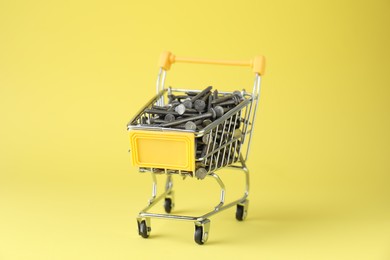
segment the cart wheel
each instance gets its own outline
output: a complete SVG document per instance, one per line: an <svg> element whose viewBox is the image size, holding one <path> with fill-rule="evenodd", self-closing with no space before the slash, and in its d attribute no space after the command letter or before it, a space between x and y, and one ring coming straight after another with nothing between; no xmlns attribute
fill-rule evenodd
<svg viewBox="0 0 390 260"><path fill-rule="evenodd" d="M203 227L201 226L195 226L195 230L194 239L197 244L202 245L204 244L203 237Z"/></svg>
<svg viewBox="0 0 390 260"><path fill-rule="evenodd" d="M208 240L210 225L210 220L206 219L200 222L195 222L195 230L194 239L197 244L202 245Z"/></svg>
<svg viewBox="0 0 390 260"><path fill-rule="evenodd" d="M247 215L248 205L248 200L245 200L243 203L237 204L236 215L236 219L239 221L244 221Z"/></svg>
<svg viewBox="0 0 390 260"><path fill-rule="evenodd" d="M170 198L165 198L164 204L164 208L166 213L170 213L173 207L172 203L172 199Z"/></svg>
<svg viewBox="0 0 390 260"><path fill-rule="evenodd" d="M144 238L148 238L151 230L151 227L147 225L146 220L142 220L141 222L138 222L138 227L139 235L143 237Z"/></svg>

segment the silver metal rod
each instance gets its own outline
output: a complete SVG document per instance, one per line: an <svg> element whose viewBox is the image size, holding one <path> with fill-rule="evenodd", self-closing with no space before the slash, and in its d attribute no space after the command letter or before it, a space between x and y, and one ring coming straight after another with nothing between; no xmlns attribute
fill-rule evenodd
<svg viewBox="0 0 390 260"><path fill-rule="evenodd" d="M168 193L172 190L173 186L172 176L171 174L167 174L167 178L165 188L166 193Z"/></svg>
<svg viewBox="0 0 390 260"><path fill-rule="evenodd" d="M158 95L160 91L160 83L161 75L163 70L164 69L160 68L157 78L156 87L156 95Z"/></svg>
<svg viewBox="0 0 390 260"><path fill-rule="evenodd" d="M253 130L254 130L254 126L255 122L257 109L260 97L260 92L261 78L259 74L256 74L257 81L256 82L256 96L254 101L252 102L255 102L254 107L255 105L254 110L251 121L252 123L251 129L248 142L247 149L245 156L245 162L247 159L249 154L251 142Z"/></svg>
<svg viewBox="0 0 390 260"><path fill-rule="evenodd" d="M157 193L157 180L155 175L152 171L151 175L152 177L152 196L150 200L149 201L149 205L152 204L156 197Z"/></svg>
<svg viewBox="0 0 390 260"><path fill-rule="evenodd" d="M218 175L214 173L212 173L207 176L213 177L216 180L219 185L221 189L220 196L220 203L214 209L218 211L224 204L225 200L225 186L224 184Z"/></svg>
<svg viewBox="0 0 390 260"><path fill-rule="evenodd" d="M165 214L150 213L146 212L141 212L140 214L139 212L139 217L147 217L165 219L171 219L180 220L191 221L195 221L199 219L198 217L186 216L179 215Z"/></svg>
<svg viewBox="0 0 390 260"><path fill-rule="evenodd" d="M255 99L254 91L256 87L258 77L257 74L256 74L254 82L252 94L251 98L251 102L249 106L249 112L247 106L246 109L245 119L247 122L251 122L249 120L252 113L253 106L253 102L255 102L256 98ZM246 135L249 124L250 123L246 123L244 126L243 131L244 135L242 140L242 144L244 144L245 143Z"/></svg>
<svg viewBox="0 0 390 260"><path fill-rule="evenodd" d="M245 196L247 197L249 195L250 183L249 171L247 167L246 168L246 163L242 155L240 153L240 160L242 167L243 172L244 170L245 176Z"/></svg>
<svg viewBox="0 0 390 260"><path fill-rule="evenodd" d="M162 92L164 90L165 84L166 74L166 70L163 70L162 81L160 87ZM161 101L160 105L163 106L165 104L164 95L162 95L161 98L160 103Z"/></svg>

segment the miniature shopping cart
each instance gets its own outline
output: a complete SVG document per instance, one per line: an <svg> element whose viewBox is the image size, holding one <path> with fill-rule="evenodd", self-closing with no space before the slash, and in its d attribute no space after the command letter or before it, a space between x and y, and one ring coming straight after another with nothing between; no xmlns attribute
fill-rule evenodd
<svg viewBox="0 0 390 260"><path fill-rule="evenodd" d="M152 196L146 208L141 211L137 218L139 235L146 239L151 233L151 218L158 218L191 221L195 223L195 231L194 238L196 243L203 244L208 240L210 225L210 217L228 208L236 206L236 219L242 221L247 217L249 186L249 173L246 163L248 156L260 94L260 83L265 67L264 57L256 56L252 61L226 61L197 59L178 57L169 52L164 52L160 59L160 69L157 80L157 95L148 102L127 125L130 136L132 164L139 168L139 172L150 172L153 180L152 189ZM179 62L188 63L213 64L251 67L255 75L252 92L241 91L241 101L233 108L200 130L190 130L155 126L146 124L150 121L150 115L144 111L155 106L163 106L170 95L178 95L186 93L199 93L200 90L177 89L164 87L166 71L170 69L171 65ZM179 175L183 177L194 177L201 179L208 177L216 180L220 187L220 200L213 210L201 216L186 216L170 214L174 205L173 186L172 175ZM225 203L225 186L221 179L215 172L225 167L243 171L245 178L245 188L243 197L229 203ZM157 196L157 174L166 174L165 192ZM152 213L148 211L163 199L166 214ZM204 146L204 152L196 153L196 145L201 142ZM228 95L234 92L220 92L221 95Z"/></svg>

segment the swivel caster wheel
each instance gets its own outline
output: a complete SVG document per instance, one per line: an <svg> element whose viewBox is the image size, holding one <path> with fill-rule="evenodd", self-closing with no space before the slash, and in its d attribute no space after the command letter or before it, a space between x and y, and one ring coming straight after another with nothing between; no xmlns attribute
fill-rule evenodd
<svg viewBox="0 0 390 260"><path fill-rule="evenodd" d="M174 206L173 199L168 197L166 198L165 199L164 204L164 208L166 213L171 213L172 210Z"/></svg>
<svg viewBox="0 0 390 260"><path fill-rule="evenodd" d="M246 200L242 202L238 204L237 203L236 214L236 219L239 221L244 221L247 216L248 206L249 202L250 201Z"/></svg>
<svg viewBox="0 0 390 260"><path fill-rule="evenodd" d="M170 214L175 205L174 200L175 202L174 197L174 190L173 192L172 190L168 192L165 197L164 204L164 208L165 212L169 214L169 212Z"/></svg>
<svg viewBox="0 0 390 260"><path fill-rule="evenodd" d="M143 237L144 238L148 238L150 234L151 230L150 222L150 218L137 218L138 227L138 231L139 235Z"/></svg>
<svg viewBox="0 0 390 260"><path fill-rule="evenodd" d="M202 245L208 240L210 225L210 220L207 219L200 222L195 222L195 230L194 239L197 244Z"/></svg>

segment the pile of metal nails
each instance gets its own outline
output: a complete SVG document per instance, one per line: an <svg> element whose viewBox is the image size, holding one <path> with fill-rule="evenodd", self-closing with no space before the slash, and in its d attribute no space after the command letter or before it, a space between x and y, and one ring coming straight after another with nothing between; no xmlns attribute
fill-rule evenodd
<svg viewBox="0 0 390 260"><path fill-rule="evenodd" d="M212 85L199 92L185 92L185 95L175 95L171 93L168 94L168 104L161 106L154 105L150 108L145 109L141 118L141 124L145 126L151 127L184 129L191 131L197 131L202 129L235 107L244 100L243 94L239 91L235 91L229 94L221 94L216 90L212 91ZM237 161L240 152L242 132L241 129L241 123L245 123L241 117L241 111L237 111L226 121L202 136L195 139L197 164L196 162L195 176L199 179L205 178L208 172L214 169L220 168ZM220 152L213 152L218 148Z"/></svg>
<svg viewBox="0 0 390 260"><path fill-rule="evenodd" d="M196 141L196 158L201 159L197 161L195 175L198 179L204 179L209 171L217 169L231 164L235 162L239 159L239 155L241 147L242 139L241 141L242 133L239 127L240 126L238 119L237 122L233 128L234 129L221 128L220 130L211 132L202 136L203 137ZM215 152L217 148L220 151ZM228 142L232 143L229 146Z"/></svg>
<svg viewBox="0 0 390 260"><path fill-rule="evenodd" d="M199 92L186 92L185 95L178 95L168 94L169 104L162 106L153 105L150 109L145 109L144 113L148 115L141 123L150 126L165 127L189 130L195 131L200 130L222 116L228 111L240 103L244 99L242 93L239 91L235 91L231 94L225 95L220 95L217 90L212 91L212 85Z"/></svg>

